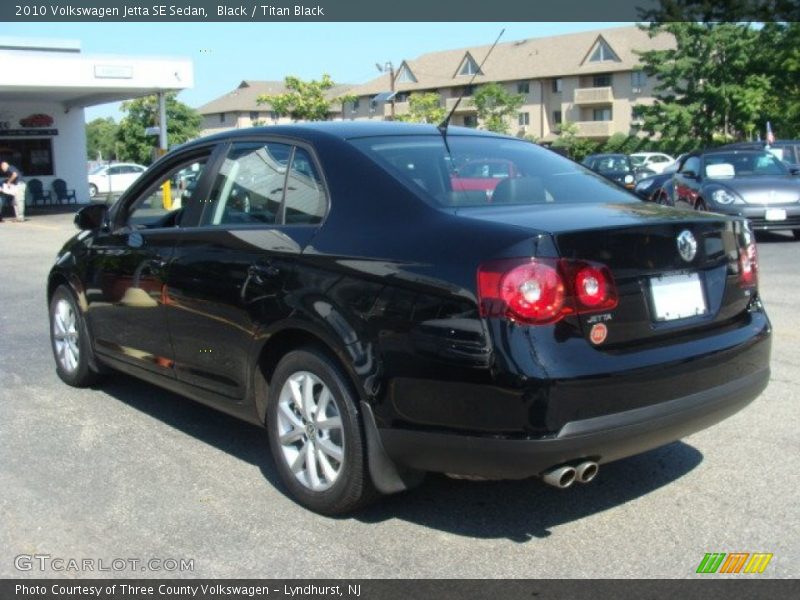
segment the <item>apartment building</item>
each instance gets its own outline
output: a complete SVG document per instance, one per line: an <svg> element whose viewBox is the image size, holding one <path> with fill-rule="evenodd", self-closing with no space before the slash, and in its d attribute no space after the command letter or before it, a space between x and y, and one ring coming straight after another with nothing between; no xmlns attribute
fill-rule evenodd
<svg viewBox="0 0 800 600"><path fill-rule="evenodd" d="M283 81L266 81L244 80L232 91L207 103L197 109L202 116L201 133L207 135L231 129L291 122L291 118L285 115L278 115L269 104L260 104L257 99L264 95L276 95L287 92ZM338 85L328 91L326 95L331 101L329 119L342 119L342 106L333 100L345 93L352 85Z"/></svg>
<svg viewBox="0 0 800 600"><path fill-rule="evenodd" d="M500 43L484 62L491 45L434 52L403 61L393 69L361 85L339 87L329 92L331 99L347 94L357 96L357 101L344 104L331 103L330 119L386 119L409 112L409 96L415 93L434 92L439 94L444 107L451 110L460 95L465 94L451 121L454 125L480 126L471 96L480 85L492 82L500 83L510 92L523 94L524 102L517 115L509 120L509 132L519 136L529 136L544 142L555 140L560 125L566 121L575 122L579 136L600 140L606 139L615 133L631 133L635 124L632 113L635 105L653 102L653 82L641 70L637 52L674 47L674 39L666 33L653 38L635 26L622 27ZM290 118L278 116L266 106L256 104L256 98L263 93L274 94L283 91L283 82L244 81L236 90L199 108L204 117L203 132L207 133L256 123L271 124L289 122ZM394 94L393 101L384 99Z"/></svg>
<svg viewBox="0 0 800 600"><path fill-rule="evenodd" d="M405 60L395 68L394 87L387 73L349 91L360 98L356 104L345 106L345 119L386 118L391 112L391 102L377 104L369 100L383 92L395 90L394 113L400 115L408 111L408 98L412 93L433 92L440 94L444 107L451 109L461 94L465 95L453 117L452 124L478 127L477 113L470 99L475 89L482 84L493 82L501 83L507 90L524 95L524 103L516 116L509 121L509 131L520 136L531 136L544 142L554 140L560 124L565 121L577 123L578 136L603 140L618 132L629 134L633 125L632 110L636 104L653 103L653 83L641 70L637 51L674 47L672 36L662 34L654 38L634 26L499 43L481 67L491 45L429 53L412 60ZM474 74L473 86L468 85Z"/></svg>

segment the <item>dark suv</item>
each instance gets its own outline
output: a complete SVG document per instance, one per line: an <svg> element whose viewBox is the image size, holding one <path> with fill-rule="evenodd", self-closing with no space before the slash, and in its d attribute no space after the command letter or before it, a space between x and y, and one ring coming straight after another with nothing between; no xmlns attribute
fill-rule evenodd
<svg viewBox="0 0 800 600"><path fill-rule="evenodd" d="M287 489L305 506L324 513L348 512L375 496L416 486L426 470L486 479L538 476L557 488L592 481L601 464L666 444L722 420L754 400L768 383L771 327L758 294L755 240L745 219L672 209L642 202L613 183L571 161L525 141L466 129L392 123L322 123L239 130L197 140L162 157L108 210L99 204L82 209L75 218L81 231L60 251L47 283L52 345L58 374L67 384L85 387L110 368L139 377L266 428L277 469ZM456 166L474 161L512 163L514 176L500 179L493 191L456 189ZM165 182L193 181L177 192Z"/></svg>

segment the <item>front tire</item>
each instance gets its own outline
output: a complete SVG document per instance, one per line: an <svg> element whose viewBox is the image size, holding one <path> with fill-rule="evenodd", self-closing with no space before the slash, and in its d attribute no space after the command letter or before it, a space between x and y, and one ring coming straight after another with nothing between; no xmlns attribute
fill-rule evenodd
<svg viewBox="0 0 800 600"><path fill-rule="evenodd" d="M267 425L271 451L282 481L300 504L316 512L329 515L347 513L367 503L377 495L368 472L366 443L356 407L356 401L340 369L324 354L314 349L309 348L289 352L277 365L269 386L270 392L267 416Z"/></svg>
<svg viewBox="0 0 800 600"><path fill-rule="evenodd" d="M97 379L97 373L92 370L90 362L91 344L86 326L85 321L72 292L66 285L61 285L55 290L50 303L50 327L51 345L55 360L57 374L61 380L73 387L85 387L94 383Z"/></svg>

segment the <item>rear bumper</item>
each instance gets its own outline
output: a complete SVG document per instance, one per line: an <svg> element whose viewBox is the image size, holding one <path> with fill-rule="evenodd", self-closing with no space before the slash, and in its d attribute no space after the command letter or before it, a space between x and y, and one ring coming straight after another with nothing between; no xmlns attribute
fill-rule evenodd
<svg viewBox="0 0 800 600"><path fill-rule="evenodd" d="M586 458L605 463L649 450L682 438L717 423L743 408L760 394L768 383L770 372L768 366L745 376L697 393L652 405L607 415L567 422L554 437L531 439L515 439L396 429L378 429L382 444L388 457L398 465L416 470L451 473L501 479L519 479L537 475L553 466Z"/></svg>

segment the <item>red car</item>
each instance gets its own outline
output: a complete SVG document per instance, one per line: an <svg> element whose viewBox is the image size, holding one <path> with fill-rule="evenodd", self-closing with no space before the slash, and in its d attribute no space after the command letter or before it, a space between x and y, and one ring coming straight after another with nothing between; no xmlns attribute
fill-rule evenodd
<svg viewBox="0 0 800 600"><path fill-rule="evenodd" d="M481 159L466 162L451 175L451 183L453 191L484 191L490 200L496 187L504 179L519 177L520 173L516 169L514 164L510 161L494 159Z"/></svg>

